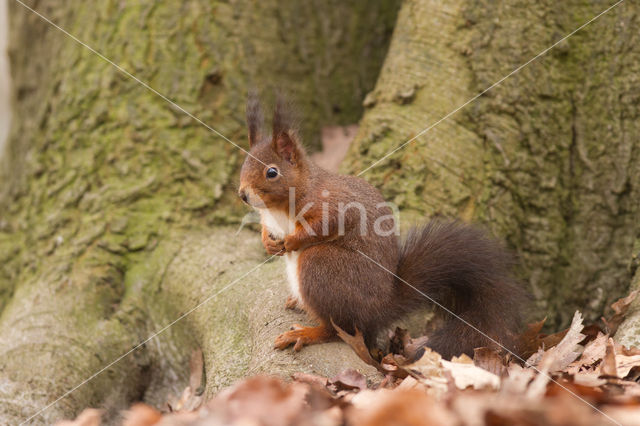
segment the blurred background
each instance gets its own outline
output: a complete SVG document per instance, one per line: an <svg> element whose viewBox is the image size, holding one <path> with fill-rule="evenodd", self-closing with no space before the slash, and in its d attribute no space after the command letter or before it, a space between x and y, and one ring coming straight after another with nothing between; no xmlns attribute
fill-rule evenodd
<svg viewBox="0 0 640 426"><path fill-rule="evenodd" d="M0 0L0 158L4 152L4 148L9 129L10 115L10 104L9 94L10 84L7 52L8 22L7 13L7 0Z"/></svg>

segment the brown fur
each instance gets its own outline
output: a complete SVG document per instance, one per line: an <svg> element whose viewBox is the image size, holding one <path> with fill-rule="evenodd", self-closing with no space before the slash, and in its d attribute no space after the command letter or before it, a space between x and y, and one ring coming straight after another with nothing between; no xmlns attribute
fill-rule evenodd
<svg viewBox="0 0 640 426"><path fill-rule="evenodd" d="M289 213L289 187L295 187L295 215L310 201L314 205L303 215L316 235L312 235L298 222L294 231L278 242L263 229L263 243L270 254L296 251L300 253L298 261L301 298L304 309L321 323L319 328L299 328L278 337L277 345L279 349L293 343L298 351L303 345L326 341L331 334L331 321L348 332L354 333L356 328L362 332L368 345L372 344L380 331L407 313L420 307L432 305L431 298L499 342L511 348L514 331L519 325L524 293L510 275L510 258L503 248L476 228L456 222L431 222L422 227L412 229L404 243L400 245L396 234L382 236L372 231L376 219L392 214L389 207L377 207L384 201L379 191L360 178L329 173L310 162L280 103L276 105L271 139L260 136L261 115L254 98L249 101L247 112L251 150L241 170L240 196L251 205L258 206L258 196L269 209ZM428 345L448 358L463 353L472 354L474 347L490 344L483 335L440 308L435 308L446 320L443 327L430 336ZM343 235L339 235L338 209L340 203L347 204L355 200L366 208L367 234L360 235L361 216L357 209L346 210ZM279 174L276 179L266 179L267 167L277 167ZM358 252L363 253L400 277L395 277ZM385 220L382 227L386 232L393 228L392 220ZM323 209L329 212L329 221L323 224ZM406 284L404 280L428 296L424 296Z"/></svg>

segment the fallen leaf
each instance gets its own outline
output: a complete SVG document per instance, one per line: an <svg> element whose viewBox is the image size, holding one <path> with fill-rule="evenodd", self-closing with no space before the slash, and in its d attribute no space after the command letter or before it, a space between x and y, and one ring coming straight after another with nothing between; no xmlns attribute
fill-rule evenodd
<svg viewBox="0 0 640 426"><path fill-rule="evenodd" d="M629 374L631 370L635 368L640 370L640 355L628 356L616 353L615 359L616 363L616 370L618 378L626 378Z"/></svg>
<svg viewBox="0 0 640 426"><path fill-rule="evenodd" d="M55 426L99 426L101 422L101 418L103 411L97 409L89 408L82 411L75 420L63 420L56 423L55 422Z"/></svg>
<svg viewBox="0 0 640 426"><path fill-rule="evenodd" d="M441 364L442 358L438 353L426 347L425 351L421 358L410 364L402 366L402 369L406 371L420 382L429 387L436 394L442 394L448 390L448 379L445 374L445 371Z"/></svg>
<svg viewBox="0 0 640 426"><path fill-rule="evenodd" d="M546 371L551 372L562 370L568 366L572 362L579 357L583 349L579 344L586 336L580 333L583 327L582 322L582 316L577 310L573 318L571 325L563 339L555 346L545 351L540 350L535 354L530 357L527 361L527 365L536 366L544 365Z"/></svg>
<svg viewBox="0 0 640 426"><path fill-rule="evenodd" d="M613 308L614 314L608 319L602 318L603 323L604 322L608 332L611 335L615 335L616 332L619 326L622 322L631 304L636 298L638 294L639 290L634 290L626 297L618 300L611 305L612 310Z"/></svg>
<svg viewBox="0 0 640 426"><path fill-rule="evenodd" d="M573 374L577 373L582 369L591 367L600 362L605 355L608 338L608 335L600 333L597 337L586 345L582 354L577 360L571 363L567 371L568 373Z"/></svg>
<svg viewBox="0 0 640 426"><path fill-rule="evenodd" d="M599 372L601 376L608 377L618 377L617 373L616 362L615 345L614 347L613 339L609 338L606 347L605 355L602 360L600 364Z"/></svg>
<svg viewBox="0 0 640 426"><path fill-rule="evenodd" d="M614 341L616 353L622 354L627 356L640 355L640 348L636 347L629 347L629 348L623 345L618 343Z"/></svg>
<svg viewBox="0 0 640 426"><path fill-rule="evenodd" d="M470 364L474 364L472 359L467 355L465 354L463 354L459 356L453 356L451 360L451 362L455 363Z"/></svg>
<svg viewBox="0 0 640 426"><path fill-rule="evenodd" d="M549 335L540 332L546 320L546 317L540 321L533 323L527 325L527 330L520 336L518 346L518 352L523 359L528 359L540 349L547 350L557 345L565 336L569 329L565 330Z"/></svg>
<svg viewBox="0 0 640 426"><path fill-rule="evenodd" d="M374 391L366 397L370 400L366 401L356 399L361 393L354 397L354 409L348 411L349 424L364 426L401 425L406 426L441 425L457 425L458 421L454 415L446 410L444 406L424 392L417 389L402 389Z"/></svg>
<svg viewBox="0 0 640 426"><path fill-rule="evenodd" d="M507 369L499 352L495 349L487 347L482 347L474 349L473 363L478 367L488 371L500 377L507 375Z"/></svg>
<svg viewBox="0 0 640 426"><path fill-rule="evenodd" d="M389 339L390 340L389 349L390 353L403 356L409 360L415 360L422 354L422 350L428 342L428 336L421 336L414 339L410 335L407 330L397 327L394 332L390 334Z"/></svg>
<svg viewBox="0 0 640 426"><path fill-rule="evenodd" d="M343 330L332 321L331 320L332 324L338 335L341 339L351 347L358 356L362 360L366 363L377 368L377 369L382 370L380 364L372 358L368 348L364 342L364 338L361 332L357 328L355 331L355 335L351 335Z"/></svg>
<svg viewBox="0 0 640 426"><path fill-rule="evenodd" d="M372 357L370 352L364 341L364 338L361 332L356 328L355 335L352 336L343 330L332 321L332 324L340 338L351 347L361 360L377 369L382 373L386 375L389 374L401 378L407 377L403 370L397 368L395 361L392 367L388 369L384 367L389 367L389 364L385 365L378 362Z"/></svg>
<svg viewBox="0 0 640 426"><path fill-rule="evenodd" d="M444 369L448 370L451 374L454 380L455 385L460 389L465 389L469 387L476 389L498 389L500 386L500 378L495 374L476 366L472 363L464 362L453 362L442 360L441 363Z"/></svg>
<svg viewBox="0 0 640 426"><path fill-rule="evenodd" d="M503 379L501 393L509 395L520 395L525 393L536 374L534 370L529 368L524 368L518 364L512 362L507 369L507 377Z"/></svg>
<svg viewBox="0 0 640 426"><path fill-rule="evenodd" d="M305 383L310 384L316 385L322 387L326 387L329 381L328 379L323 377L307 373L302 373L298 372L293 374L292 377L294 380Z"/></svg>
<svg viewBox="0 0 640 426"><path fill-rule="evenodd" d="M627 426L640 426L640 408L631 406L605 406L607 407L602 407L602 411L607 415L612 418L620 424Z"/></svg>
<svg viewBox="0 0 640 426"><path fill-rule="evenodd" d="M573 382L579 385L586 386L594 387L598 387L603 385L608 382L600 377L600 373L596 371L590 372L581 372L573 375Z"/></svg>
<svg viewBox="0 0 640 426"><path fill-rule="evenodd" d="M136 403L129 410L124 413L124 417L123 426L151 426L157 424L162 419L162 415L159 411L148 405L141 403Z"/></svg>
<svg viewBox="0 0 640 426"><path fill-rule="evenodd" d="M629 381L636 382L640 381L640 366L633 366L629 371L624 377L625 380Z"/></svg>
<svg viewBox="0 0 640 426"><path fill-rule="evenodd" d="M304 383L294 382L287 384L275 377L257 376L242 381L222 392L204 407L206 413L209 413L208 424L242 424L277 425L310 424L308 418L327 409L332 405L326 396L314 391L312 387Z"/></svg>
<svg viewBox="0 0 640 426"><path fill-rule="evenodd" d="M525 360L538 351L538 349L541 345L539 337L540 336L540 332L546 320L546 317L540 321L533 323L527 324L527 328L525 332L520 335L519 340L518 351Z"/></svg>
<svg viewBox="0 0 640 426"><path fill-rule="evenodd" d="M340 373L329 381L340 390L348 390L357 389L362 390L367 389L367 382L365 376L359 372L352 368L348 368Z"/></svg>

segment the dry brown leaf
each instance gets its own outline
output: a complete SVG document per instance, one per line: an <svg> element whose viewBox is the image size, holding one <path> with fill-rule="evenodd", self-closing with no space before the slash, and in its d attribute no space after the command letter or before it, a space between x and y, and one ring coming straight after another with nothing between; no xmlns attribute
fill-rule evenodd
<svg viewBox="0 0 640 426"><path fill-rule="evenodd" d="M521 399L502 398L491 403L484 418L487 425L545 425L554 426L567 425L610 426L611 422L598 413L594 412L593 408L577 399L565 391L554 398L548 398L538 401L525 401Z"/></svg>
<svg viewBox="0 0 640 426"><path fill-rule="evenodd" d="M527 330L519 336L519 348L518 352L522 355L523 358L528 358L535 353L541 345L539 338L541 330L546 320L546 317L540 321L533 323L527 324Z"/></svg>
<svg viewBox="0 0 640 426"><path fill-rule="evenodd" d="M389 348L390 353L402 355L409 360L415 360L422 353L422 349L428 341L428 336L421 336L416 338L412 338L406 329L404 329L397 327L393 333L390 333L389 338L390 343Z"/></svg>
<svg viewBox="0 0 640 426"><path fill-rule="evenodd" d="M453 356L451 360L451 362L457 363L470 364L474 364L472 359L466 354L463 354L459 356Z"/></svg>
<svg viewBox="0 0 640 426"><path fill-rule="evenodd" d="M384 373L400 379L404 379L407 375L405 371L401 369L400 365L406 364L406 360L401 355L396 356L390 353L388 354L381 360L380 365ZM401 358L401 362L398 361L397 358Z"/></svg>
<svg viewBox="0 0 640 426"><path fill-rule="evenodd" d="M599 372L601 376L610 377L617 377L616 360L615 348L614 344L613 339L609 338L606 347L605 356L604 356L600 365Z"/></svg>
<svg viewBox="0 0 640 426"><path fill-rule="evenodd" d="M396 388L397 389L408 389L417 387L421 387L424 386L413 377L409 375L404 379L402 381Z"/></svg>
<svg viewBox="0 0 640 426"><path fill-rule="evenodd" d="M538 371L533 380L528 386L525 393L526 398L533 400L538 400L542 399L546 391L547 386L551 380L551 377L549 373L549 362L545 362Z"/></svg>
<svg viewBox="0 0 640 426"><path fill-rule="evenodd" d="M511 395L521 395L525 393L529 385L535 376L535 370L528 368L524 368L518 364L512 362L507 369L507 377L503 379L501 392L504 394Z"/></svg>
<svg viewBox="0 0 640 426"><path fill-rule="evenodd" d="M448 389L448 381L449 381L441 364L442 358L438 353L426 347L425 351L421 358L413 363L402 366L402 369L406 371L419 381L430 388L436 394L440 394L446 392Z"/></svg>
<svg viewBox="0 0 640 426"><path fill-rule="evenodd" d="M396 363L392 356L393 363L390 363L390 360L386 358L387 362L382 364L373 359L369 350L365 343L362 333L357 328L355 331L355 335L352 336L343 330L332 321L332 324L338 335L341 339L351 347L361 360L377 369L382 373L386 375L391 375L395 377L402 378L406 377L406 373L402 369L398 368L397 361Z"/></svg>
<svg viewBox="0 0 640 426"><path fill-rule="evenodd" d="M599 372L595 371L589 372L581 372L573 375L573 382L578 385L584 386L597 387L601 386L607 383L607 381L601 378Z"/></svg>
<svg viewBox="0 0 640 426"><path fill-rule="evenodd" d="M507 369L504 364L503 359L500 355L497 350L487 347L475 348L474 351L473 364L496 375L502 377L506 375Z"/></svg>
<svg viewBox="0 0 640 426"><path fill-rule="evenodd" d="M101 418L103 411L101 410L91 408L87 408L81 412L75 420L65 420L55 423L55 426L99 426L101 423Z"/></svg>
<svg viewBox="0 0 640 426"><path fill-rule="evenodd" d="M602 407L602 411L620 424L627 426L640 426L640 407L636 406L606 406Z"/></svg>
<svg viewBox="0 0 640 426"><path fill-rule="evenodd" d="M544 396L547 386L551 380L550 373L563 370L581 354L582 347L578 345L585 337L580 331L583 329L581 314L576 311L570 327L562 341L552 348L546 351L541 349L527 360L527 366L533 366L539 374L535 378L526 391L526 397L532 400L540 400Z"/></svg>
<svg viewBox="0 0 640 426"><path fill-rule="evenodd" d="M384 389L365 395L361 392L353 400L354 408L348 412L349 424L364 426L400 425L407 426L442 425L454 425L458 424L456 417L426 393L418 389L402 389L388 390Z"/></svg>
<svg viewBox="0 0 640 426"><path fill-rule="evenodd" d="M329 381L335 386L336 386L337 390L350 390L357 389L362 390L367 389L367 381L364 375L352 368L348 368L340 373Z"/></svg>
<svg viewBox="0 0 640 426"><path fill-rule="evenodd" d="M327 378L319 376L313 374L297 372L299 373L293 373L292 378L296 381L300 382L318 386L321 387L326 387L329 381Z"/></svg>
<svg viewBox="0 0 640 426"><path fill-rule="evenodd" d="M376 361L372 357L370 352L364 341L364 337L360 331L356 329L353 336L343 330L332 321L331 321L333 326L337 333L340 338L351 347L358 356L366 363L370 365L375 367L380 370L381 368L380 364Z"/></svg>
<svg viewBox="0 0 640 426"><path fill-rule="evenodd" d="M583 327L582 322L582 317L580 312L576 311L571 324L564 338L555 346L545 351L540 350L535 354L530 357L527 361L527 365L538 366L544 366L544 370L548 372L553 372L562 370L579 357L583 349L579 344L586 336L580 333Z"/></svg>
<svg viewBox="0 0 640 426"><path fill-rule="evenodd" d="M151 426L157 424L162 418L162 414L154 408L142 403L137 403L124 413L124 417L123 426Z"/></svg>
<svg viewBox="0 0 640 426"><path fill-rule="evenodd" d="M622 322L631 304L636 298L638 294L639 290L635 290L630 293L627 297L619 299L611 305L612 310L613 308L614 313L609 319L601 318L607 328L608 334L614 336L619 326Z"/></svg>
<svg viewBox="0 0 640 426"><path fill-rule="evenodd" d="M615 359L616 363L616 369L618 378L626 378L629 374L632 369L636 368L640 369L640 355L628 356L616 353Z"/></svg>
<svg viewBox="0 0 640 426"><path fill-rule="evenodd" d="M456 387L463 390L469 387L476 389L498 389L500 386L500 378L496 375L488 371L476 366L471 362L453 362L442 360L441 363L444 369L450 372L454 380Z"/></svg>
<svg viewBox="0 0 640 426"><path fill-rule="evenodd" d="M527 330L520 336L518 346L518 352L521 358L525 359L529 358L541 349L547 350L557 345L565 336L569 329L565 330L549 335L540 332L546 320L546 317L540 321L533 323L527 325Z"/></svg>
<svg viewBox="0 0 640 426"><path fill-rule="evenodd" d="M623 345L618 343L614 341L616 353L622 354L627 356L640 355L640 348L636 347L631 347L629 348Z"/></svg>
<svg viewBox="0 0 640 426"><path fill-rule="evenodd" d="M206 404L203 409L209 424L248 424L275 425L310 424L310 418L323 412L332 406L329 399L323 394L316 391L309 385L297 382L286 384L279 378L265 376L257 376L245 380L223 391L215 398Z"/></svg>
<svg viewBox="0 0 640 426"><path fill-rule="evenodd" d="M582 354L579 359L571 363L567 370L568 374L577 374L580 370L592 367L601 361L605 355L608 338L608 335L600 333L597 337L586 345Z"/></svg>

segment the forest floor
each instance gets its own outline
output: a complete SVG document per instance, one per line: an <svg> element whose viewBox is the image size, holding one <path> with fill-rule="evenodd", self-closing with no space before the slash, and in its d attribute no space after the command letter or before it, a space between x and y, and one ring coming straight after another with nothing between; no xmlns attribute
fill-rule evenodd
<svg viewBox="0 0 640 426"><path fill-rule="evenodd" d="M545 320L529 325L520 338L519 357L490 348L476 348L473 359L465 355L446 361L433 351L420 349L426 337L412 339L405 330L399 329L390 334L386 355L369 353L361 337L338 332L364 361L376 367L381 373L379 382L371 383L358 371L349 369L332 378L296 373L290 380L266 376L249 377L224 390L208 402L203 400L201 383L203 376L202 354L197 351L192 355L190 384L181 395L168 401L165 407L152 407L138 402L123 414L123 425L130 426L170 425L425 425L640 425L640 348L625 348L612 338L638 291L612 305L612 315L597 324L584 325L580 313L576 312L569 329L550 335L540 333ZM57 426L92 426L101 424L101 410L87 409L76 420L59 422Z"/></svg>

